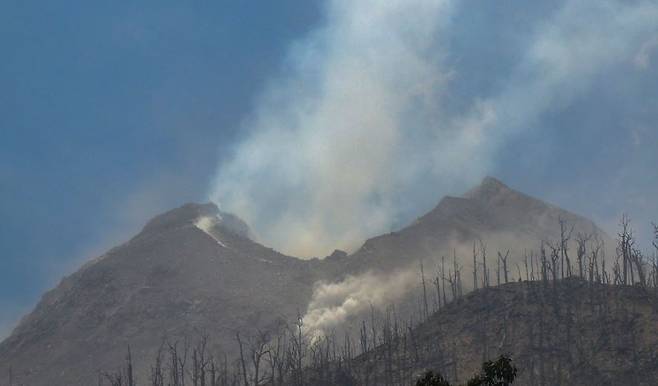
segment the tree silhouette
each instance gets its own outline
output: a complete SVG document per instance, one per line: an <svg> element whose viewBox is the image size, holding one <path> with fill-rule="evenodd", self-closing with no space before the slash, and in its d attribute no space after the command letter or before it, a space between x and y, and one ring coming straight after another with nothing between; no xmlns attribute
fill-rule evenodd
<svg viewBox="0 0 658 386"><path fill-rule="evenodd" d="M511 358L501 355L496 361L487 361L483 363L481 372L469 380L466 384L468 386L507 386L511 385L516 377L518 369L512 363ZM441 375L432 371L428 371L416 382L416 386L451 386L451 384Z"/></svg>
<svg viewBox="0 0 658 386"><path fill-rule="evenodd" d="M477 375L467 382L467 386L506 386L511 385L516 377L517 369L514 365L513 367L511 358L502 355L495 361L487 361L483 364L481 373Z"/></svg>
<svg viewBox="0 0 658 386"><path fill-rule="evenodd" d="M416 386L451 386L450 384L441 374L435 373L432 371L428 371L416 382Z"/></svg>

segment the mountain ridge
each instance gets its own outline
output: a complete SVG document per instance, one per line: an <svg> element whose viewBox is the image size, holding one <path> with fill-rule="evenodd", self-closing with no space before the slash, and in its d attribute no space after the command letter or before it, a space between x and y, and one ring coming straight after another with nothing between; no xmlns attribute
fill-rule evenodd
<svg viewBox="0 0 658 386"><path fill-rule="evenodd" d="M476 290L434 312L431 316L408 332L408 340L412 337L420 345L414 350L404 349L398 344L383 343L371 351L355 359L355 366L363 372L371 372L375 384L401 384L393 381L409 373L418 375L427 370L438 371L453 382L462 381L477 371L481 362L503 355L510 356L519 370L515 384L576 385L590 386L613 385L654 385L658 375L658 365L655 348L658 343L658 300L655 290L634 286L615 285L589 281L579 278L568 278L549 283L538 281L513 282ZM391 367L385 365L387 355L396 359Z"/></svg>
<svg viewBox="0 0 658 386"><path fill-rule="evenodd" d="M369 271L389 272L411 266L422 260L430 261L476 240L500 238L501 232L520 234L528 239L528 244L538 242L541 237L554 237L557 217L576 219L575 227L587 231L592 222L515 191L494 178L485 178L482 183L462 197L442 199L433 210L399 231L370 238L352 255L338 250L327 258L306 260L280 253L250 239L248 226L236 216L222 212L213 204L187 204L154 217L133 238L85 265L47 292L32 312L25 316L9 337L0 343L0 363L10 366L28 384L34 386L89 385L98 369L112 368L120 364L126 345L130 343L137 361L149 358L165 336L182 338L185 334L196 331L218 336L216 349L235 354L234 333L241 330L267 329L295 318L309 306L318 282L334 282ZM489 240L491 247L510 248L518 243L518 238Z"/></svg>

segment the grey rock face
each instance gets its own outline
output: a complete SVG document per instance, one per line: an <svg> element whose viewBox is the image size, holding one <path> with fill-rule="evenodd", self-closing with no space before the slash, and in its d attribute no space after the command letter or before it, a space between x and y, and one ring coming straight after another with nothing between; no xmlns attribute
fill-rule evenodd
<svg viewBox="0 0 658 386"><path fill-rule="evenodd" d="M435 208L402 230L370 239L349 259L345 272L359 272L378 267L385 270L415 263L422 259L426 261L435 261L443 256L451 257L456 252L466 266L471 253L473 241L482 241L493 256L499 251L511 251L513 264L521 261L524 250L537 250L542 241L555 242L560 238L560 220L570 231L573 226L572 239L579 233L596 235L607 246L613 246L615 242L590 220L514 190L492 177L486 177L481 184L460 197L444 197Z"/></svg>
<svg viewBox="0 0 658 386"><path fill-rule="evenodd" d="M25 317L9 337L0 344L0 375L12 368L18 382L33 386L70 386L95 384L98 369L118 369L130 344L137 368L146 369L153 354L165 337L172 340L196 334L209 334L222 352L235 352L234 334L236 330L248 331L271 328L304 312L312 296L314 285L318 280L335 280L369 270L390 270L449 253L460 245L468 245L478 239L487 239L493 248L519 248L519 239L529 245L543 238L554 238L559 231L558 219L564 219L581 232L597 232L609 240L592 222L512 190L495 179L486 178L481 185L461 197L446 197L430 212L403 230L369 239L352 256L338 250L326 259L303 260L281 254L249 239L249 227L236 216L221 212L214 204L188 204L158 216L147 223L141 232L124 244L89 262L75 273L63 279L56 288L46 293L33 311ZM143 383L148 377L141 372L138 376Z"/></svg>
<svg viewBox="0 0 658 386"><path fill-rule="evenodd" d="M4 374L10 365L17 379L28 385L84 385L95 384L97 369L113 370L121 364L129 343L138 367L147 368L146 358L150 358L165 336L173 340L200 334L211 334L224 351L233 351L234 330L266 329L282 320L288 320L308 304L315 275L308 262L279 254L244 237L246 228L233 218L227 225L217 216L221 214L214 205L187 204L150 220L139 234L123 245L115 248L63 280L56 288L46 293L33 312L25 317L12 334L0 346L0 363ZM216 223L210 222L207 232L197 225L197 221L208 216L218 219ZM147 374L138 374L143 383L147 378Z"/></svg>

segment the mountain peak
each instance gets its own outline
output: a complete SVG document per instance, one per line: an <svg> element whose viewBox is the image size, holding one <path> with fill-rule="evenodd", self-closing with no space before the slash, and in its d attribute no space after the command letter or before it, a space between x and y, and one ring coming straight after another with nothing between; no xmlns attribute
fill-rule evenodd
<svg viewBox="0 0 658 386"><path fill-rule="evenodd" d="M161 231L188 225L192 224L197 225L199 220L206 218L213 219L208 223L240 236L249 238L250 232L248 225L241 219L237 216L230 213L223 212L213 203L206 203L202 204L196 203L188 203L180 207L173 209L155 217L148 222L143 229L143 232Z"/></svg>
<svg viewBox="0 0 658 386"><path fill-rule="evenodd" d="M143 232L157 231L165 230L187 224L193 223L201 217L208 216L216 216L220 213L219 209L215 204L211 203L200 204L196 203L188 203L180 207L171 210L156 216L149 221L147 223L143 229Z"/></svg>
<svg viewBox="0 0 658 386"><path fill-rule="evenodd" d="M505 184L499 180L495 178L490 176L486 176L479 185L465 193L463 196L464 198L477 200L482 201L489 201L493 198L506 193L512 192L514 191Z"/></svg>

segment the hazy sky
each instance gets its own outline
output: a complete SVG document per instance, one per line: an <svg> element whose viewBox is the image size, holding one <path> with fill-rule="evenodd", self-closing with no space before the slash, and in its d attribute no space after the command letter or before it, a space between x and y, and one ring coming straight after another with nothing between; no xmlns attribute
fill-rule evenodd
<svg viewBox="0 0 658 386"><path fill-rule="evenodd" d="M514 187L594 219L612 233L617 219L624 210L632 216L641 235L658 215L658 6L654 1L619 0L579 1L367 1L181 2L41 2L5 0L0 6L0 235L0 336L18 316L31 308L42 293L86 259L131 236L151 215L189 201L216 200L225 208L242 211L263 240L282 249L311 253L358 242L360 238L403 225L433 206L443 194L457 194L489 173Z"/></svg>

